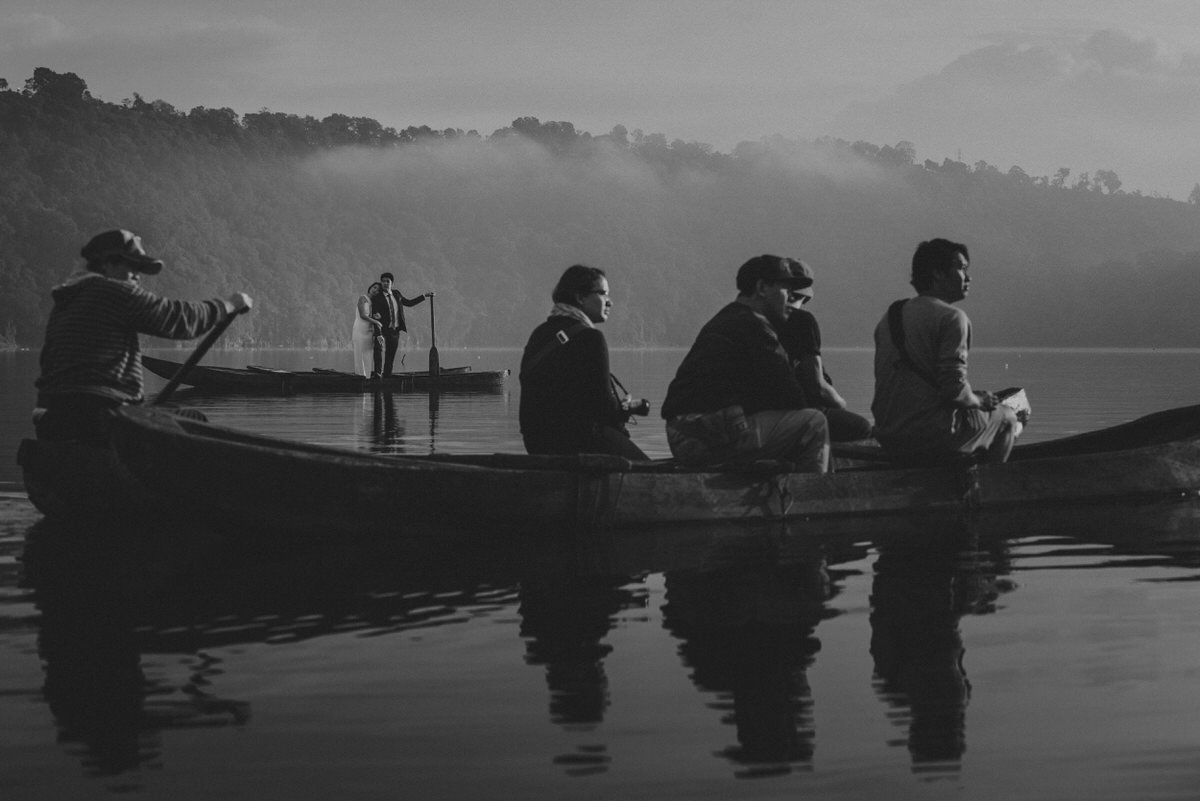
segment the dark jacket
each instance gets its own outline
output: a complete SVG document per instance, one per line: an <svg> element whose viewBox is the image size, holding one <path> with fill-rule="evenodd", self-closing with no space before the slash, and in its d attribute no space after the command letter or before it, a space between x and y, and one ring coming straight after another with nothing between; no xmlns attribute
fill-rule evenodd
<svg viewBox="0 0 1200 801"><path fill-rule="evenodd" d="M668 420L679 415L711 412L739 404L747 415L766 410L804 408L804 396L795 376L789 359L774 329L766 319L744 304L735 301L722 308L701 330L670 384L662 409L662 416Z"/></svg>
<svg viewBox="0 0 1200 801"><path fill-rule="evenodd" d="M519 413L520 429L530 453L575 453L596 451L596 430L599 425L625 431L626 416L610 380L609 354L605 338L598 329L587 327L568 317L553 316L533 330L523 353L520 375L521 392ZM565 344L556 343L555 335L566 330L569 338Z"/></svg>
<svg viewBox="0 0 1200 801"><path fill-rule="evenodd" d="M405 298L397 289L391 289L391 293L396 302L396 318L392 320L385 293L381 292L371 297L372 312L382 323L384 331L407 331L404 313L404 307L411 307L422 303L425 299L424 294L411 299Z"/></svg>

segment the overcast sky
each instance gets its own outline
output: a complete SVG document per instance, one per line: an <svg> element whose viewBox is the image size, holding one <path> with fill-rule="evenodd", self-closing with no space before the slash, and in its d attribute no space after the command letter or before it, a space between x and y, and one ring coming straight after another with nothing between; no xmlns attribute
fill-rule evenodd
<svg viewBox="0 0 1200 801"><path fill-rule="evenodd" d="M162 99L185 112L196 106L229 107L241 115L262 109L320 117L333 113L370 117L398 129L417 124L491 133L521 116L568 121L593 134L607 133L615 124L729 150L739 142L776 134L807 139L827 135L881 145L911 141L920 159L986 161L1005 171L1015 163L1036 177L1068 166L1074 174L1114 169L1126 188L1185 198L1200 178L1200 3L1195 0L803 0L773 2L696 0L460 2L445 0L0 0L0 76L18 89L37 67L78 74L101 100Z"/></svg>

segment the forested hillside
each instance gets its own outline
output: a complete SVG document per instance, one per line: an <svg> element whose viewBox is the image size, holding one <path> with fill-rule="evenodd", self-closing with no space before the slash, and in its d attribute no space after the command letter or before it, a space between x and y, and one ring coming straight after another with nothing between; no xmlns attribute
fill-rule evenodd
<svg viewBox="0 0 1200 801"><path fill-rule="evenodd" d="M416 126L398 132L371 119L332 115L321 120L266 110L240 115L230 109L179 109L135 96L118 104L91 97L82 78L41 69L19 87L0 84L0 336L26 345L39 344L51 287L81 265L78 249L94 232L113 227L132 228L169 266L146 285L167 296L199 298L241 289L255 296L255 311L229 331L229 344L339 346L348 343L355 299L382 270L391 270L405 295L435 290L439 346L519 346L548 309L552 283L571 262L591 263L609 272L616 308L605 330L614 346L688 345L702 322L733 296L735 267L753 254L772 252L807 259L817 274L816 311L828 345L865 345L889 300L907 295L908 259L919 240L942 235L970 245L974 284L965 306L976 324L976 345L1200 347L1200 190L1185 202L1121 191L1120 179L1109 169L1038 177L982 163L915 161L913 145L776 138L737 146L731 153L618 126L603 136L577 131L571 123L522 118L489 135ZM414 346L429 344L427 305L412 310Z"/></svg>

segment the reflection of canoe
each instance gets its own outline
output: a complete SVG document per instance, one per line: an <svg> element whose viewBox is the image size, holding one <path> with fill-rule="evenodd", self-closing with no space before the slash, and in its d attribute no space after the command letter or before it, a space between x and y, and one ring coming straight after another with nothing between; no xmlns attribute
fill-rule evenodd
<svg viewBox="0 0 1200 801"><path fill-rule="evenodd" d="M1200 485L1200 405L1163 412L1096 432L1017 447L1008 464L898 469L865 459L827 475L791 473L784 464L769 463L738 470L690 470L665 461L636 464L612 456L545 457L499 454L393 457L284 441L181 418L150 406L123 409L115 426L114 449L103 472L69 445L24 441L20 456L31 498L43 511L142 512L161 523L197 520L229 525L327 532L406 532L429 526L514 526L537 529L582 526L601 528L688 522L853 517L934 512L1193 494Z"/></svg>
<svg viewBox="0 0 1200 801"><path fill-rule="evenodd" d="M199 389L233 392L305 393L328 392L360 393L383 389L398 391L493 391L502 388L509 370L472 372L471 367L442 368L436 376L426 371L397 373L385 379L369 380L358 374L318 368L310 372L292 371L259 366L233 368L197 365L189 370L182 383ZM142 355L142 363L146 369L162 378L171 379L181 367L180 363Z"/></svg>

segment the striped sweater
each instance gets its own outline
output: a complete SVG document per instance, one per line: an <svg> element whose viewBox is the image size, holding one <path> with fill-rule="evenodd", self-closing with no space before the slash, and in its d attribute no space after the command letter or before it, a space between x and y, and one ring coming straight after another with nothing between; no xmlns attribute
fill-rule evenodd
<svg viewBox="0 0 1200 801"><path fill-rule="evenodd" d="M35 384L40 405L56 396L83 394L103 397L122 403L139 403L144 399L142 370L138 334L145 334L172 339L186 339L198 336L213 328L225 313L225 303L218 299L190 302L163 299L140 287L136 282L114 280L93 272L78 273L51 291L54 305L50 315L40 356L41 373Z"/></svg>

